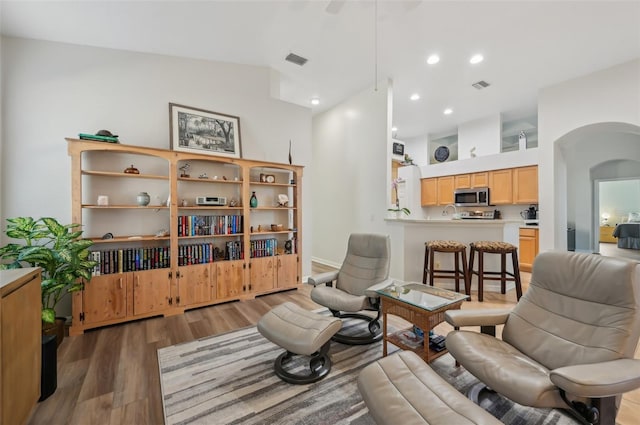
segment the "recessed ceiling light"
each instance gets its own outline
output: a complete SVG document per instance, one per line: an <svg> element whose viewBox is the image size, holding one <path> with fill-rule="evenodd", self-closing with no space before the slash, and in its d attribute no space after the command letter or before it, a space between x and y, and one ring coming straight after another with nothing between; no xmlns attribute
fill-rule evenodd
<svg viewBox="0 0 640 425"><path fill-rule="evenodd" d="M415 101L420 99L420 95L416 93L415 93L410 96L410 100Z"/></svg>
<svg viewBox="0 0 640 425"><path fill-rule="evenodd" d="M442 112L446 115L448 115L452 114L453 110L451 108L447 108Z"/></svg>
<svg viewBox="0 0 640 425"><path fill-rule="evenodd" d="M480 54L476 54L471 57L469 62L472 64L477 64L483 61L484 59L482 55Z"/></svg>
<svg viewBox="0 0 640 425"><path fill-rule="evenodd" d="M318 98L312 98L311 100L311 104L314 105L318 105L320 102Z"/></svg>
<svg viewBox="0 0 640 425"><path fill-rule="evenodd" d="M435 54L428 56L427 62L429 65L433 65L438 63L440 60L439 56Z"/></svg>

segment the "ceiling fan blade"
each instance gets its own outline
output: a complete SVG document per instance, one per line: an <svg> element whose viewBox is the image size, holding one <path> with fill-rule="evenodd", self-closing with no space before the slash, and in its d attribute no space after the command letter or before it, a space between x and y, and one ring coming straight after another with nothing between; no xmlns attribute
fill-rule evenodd
<svg viewBox="0 0 640 425"><path fill-rule="evenodd" d="M327 6L325 10L327 13L336 15L339 13L346 2L346 0L331 0Z"/></svg>

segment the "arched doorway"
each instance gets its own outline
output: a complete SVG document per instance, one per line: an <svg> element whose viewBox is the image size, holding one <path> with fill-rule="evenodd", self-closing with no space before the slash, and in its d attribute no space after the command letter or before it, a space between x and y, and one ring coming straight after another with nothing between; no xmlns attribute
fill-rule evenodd
<svg viewBox="0 0 640 425"><path fill-rule="evenodd" d="M596 234L599 230L599 212L594 187L596 178L602 179L606 175L608 179L631 177L634 172L640 178L640 167L622 165L627 161L634 163L640 162L640 126L624 123L599 123L589 125L573 130L561 137L555 142L555 146L560 155L555 156L555 167L560 177L555 183L556 195L555 218L562 222L556 224L556 229L563 227L575 229L575 247L576 251L597 252L598 248ZM563 248L556 245L557 250Z"/></svg>

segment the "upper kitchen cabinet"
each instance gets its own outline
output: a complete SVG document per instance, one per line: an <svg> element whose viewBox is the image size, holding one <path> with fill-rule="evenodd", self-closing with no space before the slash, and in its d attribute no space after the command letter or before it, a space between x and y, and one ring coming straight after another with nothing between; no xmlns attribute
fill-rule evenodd
<svg viewBox="0 0 640 425"><path fill-rule="evenodd" d="M538 166L530 166L528 167L522 167L513 169L513 203L518 204L538 204Z"/></svg>
<svg viewBox="0 0 640 425"><path fill-rule="evenodd" d="M488 172L476 172L478 173L474 173L470 174L470 178L471 188L488 187L489 185L489 181Z"/></svg>
<svg viewBox="0 0 640 425"><path fill-rule="evenodd" d="M489 196L492 205L511 204L513 203L513 169L502 169L498 170L489 171L488 175L489 179L489 186L490 191Z"/></svg>
<svg viewBox="0 0 640 425"><path fill-rule="evenodd" d="M444 177L438 177L438 192L437 190L438 205L444 205L453 204L454 200L454 192L455 180L454 176L446 176Z"/></svg>
<svg viewBox="0 0 640 425"><path fill-rule="evenodd" d="M437 193L438 191L437 178L425 178L421 180L421 206L433 206L437 205L438 201Z"/></svg>
<svg viewBox="0 0 640 425"><path fill-rule="evenodd" d="M458 175L454 175L454 179L455 182L454 189L462 189L471 188L471 175L469 174L462 174Z"/></svg>

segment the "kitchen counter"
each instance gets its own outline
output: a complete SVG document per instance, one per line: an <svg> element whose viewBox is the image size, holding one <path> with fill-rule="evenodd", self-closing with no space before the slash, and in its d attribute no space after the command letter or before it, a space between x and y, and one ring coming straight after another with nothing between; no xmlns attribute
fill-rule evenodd
<svg viewBox="0 0 640 425"><path fill-rule="evenodd" d="M402 235L402 252L397 251L401 248L397 246L392 254L402 256L404 263L404 274L401 278L407 281L421 282L423 273L425 242L432 240L454 240L468 245L472 242L479 241L504 241L519 247L519 230L521 226L525 226L522 219L436 219L421 219L404 218L400 219L384 219L387 221L397 225L398 233ZM500 255L485 255L485 270L500 270ZM436 254L436 260L442 269L453 269L452 256ZM485 290L496 292L500 291L500 283L493 281L485 281ZM453 288L453 281L443 279L438 285L445 288ZM477 290L477 278L472 279L472 288ZM513 269L510 260L507 265L508 272ZM507 282L507 289L513 288L513 282Z"/></svg>

